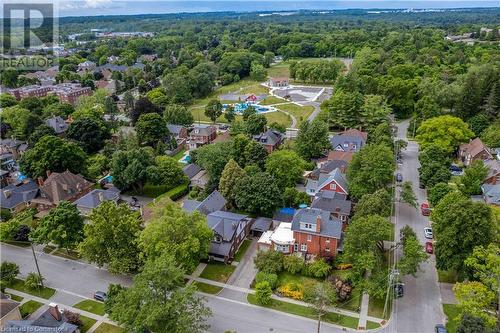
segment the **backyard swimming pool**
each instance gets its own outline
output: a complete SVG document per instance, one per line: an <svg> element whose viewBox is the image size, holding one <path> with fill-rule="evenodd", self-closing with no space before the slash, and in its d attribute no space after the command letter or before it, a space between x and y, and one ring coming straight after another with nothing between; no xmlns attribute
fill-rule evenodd
<svg viewBox="0 0 500 333"><path fill-rule="evenodd" d="M186 164L190 163L191 159L190 154L189 156L189 152L186 152L183 156L179 161L181 163Z"/></svg>

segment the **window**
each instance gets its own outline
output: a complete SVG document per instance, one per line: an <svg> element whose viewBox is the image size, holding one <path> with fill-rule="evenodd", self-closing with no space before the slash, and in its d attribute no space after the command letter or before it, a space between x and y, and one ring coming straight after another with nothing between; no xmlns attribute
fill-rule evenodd
<svg viewBox="0 0 500 333"><path fill-rule="evenodd" d="M312 241L312 235L307 235L307 241L310 242Z"/></svg>
<svg viewBox="0 0 500 333"><path fill-rule="evenodd" d="M298 250L298 245L296 242L294 245L294 251L297 252Z"/></svg>
<svg viewBox="0 0 500 333"><path fill-rule="evenodd" d="M326 252L330 252L330 248L328 247L326 247L325 250Z"/></svg>
<svg viewBox="0 0 500 333"><path fill-rule="evenodd" d="M344 215L341 215L340 217L341 221L346 221L347 219L348 218Z"/></svg>
<svg viewBox="0 0 500 333"><path fill-rule="evenodd" d="M356 144L353 144L352 147L352 149L356 149L357 148Z"/></svg>
<svg viewBox="0 0 500 333"><path fill-rule="evenodd" d="M330 238L326 238L326 243L330 243Z"/></svg>
<svg viewBox="0 0 500 333"><path fill-rule="evenodd" d="M303 243L302 245L301 243L301 251L303 252L307 252L307 244Z"/></svg>
<svg viewBox="0 0 500 333"><path fill-rule="evenodd" d="M332 182L330 185L330 189L335 190L336 190L336 183Z"/></svg>
<svg viewBox="0 0 500 333"><path fill-rule="evenodd" d="M216 243L217 242L219 243L222 242L222 239L219 235L215 235L214 239Z"/></svg>

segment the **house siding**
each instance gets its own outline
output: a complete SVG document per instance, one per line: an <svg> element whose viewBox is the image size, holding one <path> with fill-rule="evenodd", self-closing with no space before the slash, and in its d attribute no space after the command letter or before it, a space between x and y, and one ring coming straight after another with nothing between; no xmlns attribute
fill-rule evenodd
<svg viewBox="0 0 500 333"><path fill-rule="evenodd" d="M301 247L302 244L307 244L307 249L306 253L309 254L327 256L335 256L337 252L337 244L338 240L334 238L330 238L313 234L294 231L294 237L295 241L298 246L298 252L302 252ZM311 240L308 242L308 236L311 236ZM329 238L329 242L327 241ZM329 251L326 250L329 249Z"/></svg>
<svg viewBox="0 0 500 333"><path fill-rule="evenodd" d="M333 180L333 181L327 184L320 189L320 191L332 191L337 193L346 194L348 194L341 188L343 187L339 186L337 182ZM334 184L335 189L332 188L332 184Z"/></svg>

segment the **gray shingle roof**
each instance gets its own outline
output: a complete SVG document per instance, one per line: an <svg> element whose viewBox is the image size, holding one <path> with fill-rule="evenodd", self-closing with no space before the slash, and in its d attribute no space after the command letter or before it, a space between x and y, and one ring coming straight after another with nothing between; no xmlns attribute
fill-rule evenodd
<svg viewBox="0 0 500 333"><path fill-rule="evenodd" d="M0 208L12 209L22 203L26 203L32 200L37 196L38 192L38 185L32 180L28 180L27 182L23 182L16 184L12 184L5 187L1 189L0 200Z"/></svg>
<svg viewBox="0 0 500 333"><path fill-rule="evenodd" d="M190 179L191 179L202 170L197 164L191 163L183 167L183 171L186 176Z"/></svg>
<svg viewBox="0 0 500 333"><path fill-rule="evenodd" d="M185 200L183 204L183 209L188 212L192 212L197 210L203 214L207 215L216 211L220 211L224 208L227 203L226 199L215 189L207 198L200 202L195 200Z"/></svg>
<svg viewBox="0 0 500 333"><path fill-rule="evenodd" d="M241 223L248 216L231 212L221 211L216 211L207 215L207 224L214 232L222 237L224 241L231 241L237 229L239 223Z"/></svg>
<svg viewBox="0 0 500 333"><path fill-rule="evenodd" d="M309 193L312 189L316 194L322 188L330 182L334 181L343 189L348 192L347 180L340 170L341 169L336 169L327 174L325 173L320 173L318 180L314 180L312 179L307 182L306 189Z"/></svg>
<svg viewBox="0 0 500 333"><path fill-rule="evenodd" d="M64 133L68 128L68 124L59 116L55 116L46 120L46 125L54 129L57 135L58 134Z"/></svg>
<svg viewBox="0 0 500 333"><path fill-rule="evenodd" d="M337 150L341 150L345 151L356 152L360 150L366 143L366 133L353 129L349 129L349 130L333 136L330 140L332 147L332 149Z"/></svg>
<svg viewBox="0 0 500 333"><path fill-rule="evenodd" d="M500 205L500 184L493 185L489 184L483 184L481 187L485 201L490 204L499 205Z"/></svg>
<svg viewBox="0 0 500 333"><path fill-rule="evenodd" d="M184 127L185 126L172 124L167 124L167 127L170 133L176 135L174 136L178 136L181 131Z"/></svg>
<svg viewBox="0 0 500 333"><path fill-rule="evenodd" d="M272 219L263 217L258 217L254 222L252 225L251 230L255 231L264 232L269 230L271 226L272 222Z"/></svg>
<svg viewBox="0 0 500 333"><path fill-rule="evenodd" d="M104 201L116 201L119 197L119 190L113 187L109 189L104 190L100 189L95 189L80 198L74 202L78 207L88 208L92 209L97 207Z"/></svg>
<svg viewBox="0 0 500 333"><path fill-rule="evenodd" d="M253 136L253 139L261 144L270 145L274 146L275 145L283 140L283 136L280 132L271 130L272 129L268 129L266 132L256 135Z"/></svg>
<svg viewBox="0 0 500 333"><path fill-rule="evenodd" d="M338 169L345 170L347 169L349 163L347 161L339 160L332 160L326 162L319 168L314 169L309 176L309 178L317 180L319 177L321 173L329 173L334 170L338 168Z"/></svg>
<svg viewBox="0 0 500 333"><path fill-rule="evenodd" d="M296 212L292 221L292 231L296 231L304 233L312 234L330 237L340 239L342 232L342 224L341 220L330 217L330 212L315 208L307 208L305 209L301 209ZM305 230L300 228L300 223L307 223L315 225L317 221L318 215L321 220L320 230L318 233L314 230Z"/></svg>
<svg viewBox="0 0 500 333"><path fill-rule="evenodd" d="M331 213L337 212L337 209L339 209L340 213L344 215L349 215L351 211L352 203L350 200L346 200L345 195L330 191L325 191L319 193L313 201L311 205L312 208L316 208L320 209L325 210Z"/></svg>

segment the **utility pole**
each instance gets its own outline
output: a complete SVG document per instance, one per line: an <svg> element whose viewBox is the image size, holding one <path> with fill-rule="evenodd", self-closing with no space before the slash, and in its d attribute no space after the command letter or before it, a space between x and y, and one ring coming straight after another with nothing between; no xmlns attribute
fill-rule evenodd
<svg viewBox="0 0 500 333"><path fill-rule="evenodd" d="M39 267L36 256L34 249L33 244L31 241L30 244L32 252L34 259L38 274L39 275L42 287L44 287L43 280Z"/></svg>

